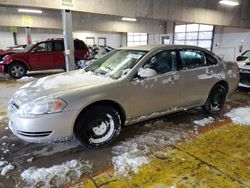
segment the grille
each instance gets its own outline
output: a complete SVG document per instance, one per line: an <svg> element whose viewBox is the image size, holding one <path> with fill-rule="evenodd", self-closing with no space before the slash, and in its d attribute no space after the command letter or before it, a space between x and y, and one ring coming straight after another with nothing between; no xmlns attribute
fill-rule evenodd
<svg viewBox="0 0 250 188"><path fill-rule="evenodd" d="M49 136L52 132L53 131L39 132L29 132L21 131L17 131L18 133L19 134L23 136L30 137L44 137Z"/></svg>

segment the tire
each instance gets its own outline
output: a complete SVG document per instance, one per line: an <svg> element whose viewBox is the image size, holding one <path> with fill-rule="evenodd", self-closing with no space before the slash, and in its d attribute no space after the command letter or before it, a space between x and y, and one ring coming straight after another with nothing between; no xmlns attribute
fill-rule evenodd
<svg viewBox="0 0 250 188"><path fill-rule="evenodd" d="M27 71L27 70L26 66L20 63L13 63L9 65L8 70L8 74L15 79L18 79L26 75Z"/></svg>
<svg viewBox="0 0 250 188"><path fill-rule="evenodd" d="M217 84L219 85L215 85L210 92L210 93L206 102L204 106L203 105L203 110L208 113L216 113L220 111L223 108L225 101L227 93L225 87L221 86L223 85Z"/></svg>
<svg viewBox="0 0 250 188"><path fill-rule="evenodd" d="M81 143L84 146L90 149L95 149L104 147L114 141L119 134L121 129L121 122L119 113L114 109L114 108L102 105L98 105L91 108L79 116L74 128L74 133L76 137Z"/></svg>

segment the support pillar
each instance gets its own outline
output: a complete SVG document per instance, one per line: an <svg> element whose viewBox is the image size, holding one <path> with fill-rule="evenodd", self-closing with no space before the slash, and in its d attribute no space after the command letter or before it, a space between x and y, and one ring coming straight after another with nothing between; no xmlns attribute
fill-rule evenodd
<svg viewBox="0 0 250 188"><path fill-rule="evenodd" d="M28 45L31 44L32 44L31 32L31 28L30 27L26 27L25 29L26 33L26 40Z"/></svg>
<svg viewBox="0 0 250 188"><path fill-rule="evenodd" d="M64 39L65 53L66 71L74 70L75 69L74 54L74 44L73 37L72 20L72 14L70 10L62 10L62 14L63 28Z"/></svg>
<svg viewBox="0 0 250 188"><path fill-rule="evenodd" d="M14 45L17 45L17 33L15 32L13 32Z"/></svg>

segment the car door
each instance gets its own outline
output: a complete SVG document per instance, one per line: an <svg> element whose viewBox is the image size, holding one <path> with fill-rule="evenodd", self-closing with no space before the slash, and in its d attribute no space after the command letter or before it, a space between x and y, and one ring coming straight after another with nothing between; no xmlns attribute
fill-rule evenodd
<svg viewBox="0 0 250 188"><path fill-rule="evenodd" d="M54 60L54 66L58 68L62 68L66 67L65 61L64 50L64 44L62 40L55 40L57 41L53 41L53 50L54 58L53 56Z"/></svg>
<svg viewBox="0 0 250 188"><path fill-rule="evenodd" d="M32 70L46 69L53 68L54 66L53 60L52 43L47 41L45 42L38 43L30 52L29 55L29 63Z"/></svg>
<svg viewBox="0 0 250 188"><path fill-rule="evenodd" d="M204 103L204 99L206 99L208 95L208 94L211 89L213 82L211 78L211 71L208 67L206 63L206 59L202 51L201 51L194 49L180 49L179 52L182 68L180 75L181 75L181 105L184 107L189 107L201 105Z"/></svg>
<svg viewBox="0 0 250 188"><path fill-rule="evenodd" d="M141 69L156 70L156 75L152 77L146 78L141 78L137 76L131 82L133 94L132 93L131 102L132 105L131 110L131 117L135 118L141 116L150 115L154 113L159 113L173 110L179 107L180 91L180 74L177 70L176 53L174 50L170 50L166 51L162 51L158 53L151 57L149 61L144 65L143 65Z"/></svg>

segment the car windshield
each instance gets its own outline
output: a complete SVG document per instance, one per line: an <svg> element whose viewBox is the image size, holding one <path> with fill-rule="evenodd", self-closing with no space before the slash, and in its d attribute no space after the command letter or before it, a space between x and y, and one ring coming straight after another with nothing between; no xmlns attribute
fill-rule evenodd
<svg viewBox="0 0 250 188"><path fill-rule="evenodd" d="M26 52L27 52L34 47L35 44L30 44L26 46L23 51Z"/></svg>
<svg viewBox="0 0 250 188"><path fill-rule="evenodd" d="M116 79L118 79L126 75L136 64L147 52L146 51L130 50L116 50L109 53L95 62L93 63L85 69L86 72L90 71L97 75L101 75L109 77Z"/></svg>
<svg viewBox="0 0 250 188"><path fill-rule="evenodd" d="M247 57L249 58L250 56L250 51L247 51L243 53L242 56Z"/></svg>

